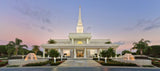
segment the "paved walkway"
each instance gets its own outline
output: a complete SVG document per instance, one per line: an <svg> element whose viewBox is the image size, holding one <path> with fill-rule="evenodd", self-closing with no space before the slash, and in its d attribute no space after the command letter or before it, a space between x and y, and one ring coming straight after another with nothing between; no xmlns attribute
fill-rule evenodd
<svg viewBox="0 0 160 71"><path fill-rule="evenodd" d="M66 61L60 65L58 66L47 66L31 67L21 67L5 68L0 68L0 71L160 71L160 68L146 68L134 67L130 67L114 66L102 66L93 60L68 60Z"/></svg>
<svg viewBox="0 0 160 71"><path fill-rule="evenodd" d="M93 60L68 60L58 66L59 67L97 67L102 66L100 64Z"/></svg>

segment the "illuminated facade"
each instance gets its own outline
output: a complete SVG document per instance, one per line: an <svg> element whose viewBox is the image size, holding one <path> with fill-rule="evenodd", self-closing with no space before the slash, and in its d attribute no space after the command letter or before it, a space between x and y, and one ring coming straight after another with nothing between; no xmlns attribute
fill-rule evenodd
<svg viewBox="0 0 160 71"><path fill-rule="evenodd" d="M114 48L115 51L116 49L119 45L115 44L105 44L105 42L110 42L110 40L108 39L91 39L92 35L91 37L91 33L84 33L83 30L83 26L81 18L81 7L79 7L79 16L78 23L76 29L77 32L75 33L69 33L69 39L56 39L55 38L56 44L44 44L40 45L42 46L43 49L44 47L43 53L43 57L45 57L45 49L51 50L49 49L54 49L58 50L62 57L63 56L64 56L65 53L67 57L72 58L88 58L93 57L96 53L98 57L100 52L100 51L108 49L110 47Z"/></svg>

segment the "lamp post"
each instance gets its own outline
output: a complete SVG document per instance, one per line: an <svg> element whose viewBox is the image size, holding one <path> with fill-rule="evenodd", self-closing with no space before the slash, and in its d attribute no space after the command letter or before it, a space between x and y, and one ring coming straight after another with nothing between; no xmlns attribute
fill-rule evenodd
<svg viewBox="0 0 160 71"><path fill-rule="evenodd" d="M49 54L48 57L49 59Z"/></svg>
<svg viewBox="0 0 160 71"><path fill-rule="evenodd" d="M56 58L54 56L54 63L56 63Z"/></svg>
<svg viewBox="0 0 160 71"><path fill-rule="evenodd" d="M107 63L107 57L105 57L105 63Z"/></svg>
<svg viewBox="0 0 160 71"><path fill-rule="evenodd" d="M62 57L61 55L61 62L63 58Z"/></svg>
<svg viewBox="0 0 160 71"><path fill-rule="evenodd" d="M100 57L98 55L98 61L100 61Z"/></svg>

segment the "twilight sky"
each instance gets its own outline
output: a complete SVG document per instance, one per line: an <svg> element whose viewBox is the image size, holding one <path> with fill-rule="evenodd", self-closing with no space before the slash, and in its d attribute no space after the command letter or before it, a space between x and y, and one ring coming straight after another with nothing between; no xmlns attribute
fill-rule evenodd
<svg viewBox="0 0 160 71"><path fill-rule="evenodd" d="M51 38L56 39L68 39L68 34L76 32L76 27L78 19L78 11L79 5L81 5L82 11L82 20L84 27L84 31L88 33L92 33L92 38L95 39L110 39L114 43L120 44L120 47L118 49L119 52L126 49L130 49L132 47L132 43L136 41L138 41L142 38L146 39L151 41L150 45L156 45L160 44L160 0L0 0L0 45L9 43L7 42L15 40L15 38L19 38L23 40L24 44L28 44L29 46L34 45L40 45L47 42L47 40Z"/></svg>

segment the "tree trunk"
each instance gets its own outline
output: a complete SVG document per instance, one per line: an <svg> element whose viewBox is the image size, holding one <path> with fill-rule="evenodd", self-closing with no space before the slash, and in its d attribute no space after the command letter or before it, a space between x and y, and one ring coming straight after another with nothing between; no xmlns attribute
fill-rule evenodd
<svg viewBox="0 0 160 71"><path fill-rule="evenodd" d="M16 45L15 49L16 47L16 57L18 54L18 46Z"/></svg>
<svg viewBox="0 0 160 71"><path fill-rule="evenodd" d="M35 51L35 55L37 55L37 51Z"/></svg>
<svg viewBox="0 0 160 71"><path fill-rule="evenodd" d="M141 56L143 54L143 50L141 48L140 52Z"/></svg>

